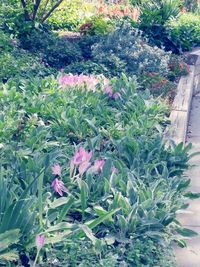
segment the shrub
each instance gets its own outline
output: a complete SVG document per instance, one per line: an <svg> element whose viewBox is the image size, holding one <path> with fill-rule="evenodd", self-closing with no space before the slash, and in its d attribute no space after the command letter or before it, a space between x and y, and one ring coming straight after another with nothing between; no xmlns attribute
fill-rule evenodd
<svg viewBox="0 0 200 267"><path fill-rule="evenodd" d="M153 95L157 97L160 96L162 96L166 98L171 102L174 98L176 93L176 84L175 84L159 74L155 72L150 72L152 73L147 73L139 77L139 82L143 89L148 89L151 93Z"/></svg>
<svg viewBox="0 0 200 267"><path fill-rule="evenodd" d="M123 72L125 72L131 75L135 74L139 74L150 71L157 72L165 76L168 72L168 63L171 56L162 50L157 47L153 47L147 44L146 42L137 31L132 30L130 26L123 25L105 37L100 39L99 43L93 46L92 54L95 62L103 65L110 70L111 74L116 76Z"/></svg>
<svg viewBox="0 0 200 267"><path fill-rule="evenodd" d="M75 240L69 244L66 245L63 252L59 252L55 249L52 251L47 253L47 262L42 264L43 267L47 267L57 258L57 263L54 267L59 267L64 265L67 267L72 266L89 267L93 265L99 267L107 265L110 267L127 266L136 266L140 267L151 266L175 267L174 257L169 247L157 246L157 243L149 238L142 239L144 240L137 239L130 243L119 246L119 248L114 248L114 246L109 246L101 252L101 255L96 254L91 243L85 241L83 242Z"/></svg>
<svg viewBox="0 0 200 267"><path fill-rule="evenodd" d="M181 58L175 55L173 55L170 60L169 64L170 72L168 76L172 81L176 79L178 77L186 75L189 73L189 67L187 63L184 62L180 59Z"/></svg>
<svg viewBox="0 0 200 267"><path fill-rule="evenodd" d="M86 1L80 0L70 1L72 0L64 0L60 7L48 18L48 24L54 29L65 29L70 30L77 31L80 25L86 22L95 12L95 7L94 3L90 3Z"/></svg>
<svg viewBox="0 0 200 267"><path fill-rule="evenodd" d="M89 60L87 59L92 59L92 46L98 42L100 38L100 36L92 36L86 35L88 36L83 36L77 41L79 42L77 42L81 50L82 55L84 59Z"/></svg>
<svg viewBox="0 0 200 267"><path fill-rule="evenodd" d="M79 30L81 34L88 35L103 35L108 33L112 31L114 27L113 23L111 20L103 18L104 17L99 16L95 16L93 17L80 26Z"/></svg>
<svg viewBox="0 0 200 267"><path fill-rule="evenodd" d="M0 31L0 49L1 47L0 53L6 52L10 52L13 48L14 43L12 41L8 34L5 34L1 29Z"/></svg>
<svg viewBox="0 0 200 267"><path fill-rule="evenodd" d="M22 78L28 78L36 75L41 76L46 76L51 74L56 71L46 66L42 62L41 58L34 56L34 58L31 54L21 50L22 51L17 51L10 53L5 53L0 55L1 69L0 76L0 80L6 81L11 78L15 78L18 76Z"/></svg>
<svg viewBox="0 0 200 267"><path fill-rule="evenodd" d="M99 75L103 73L106 77L109 77L110 75L110 73L108 69L104 66L100 64L98 64L90 60L86 60L88 61L83 61L75 63L73 63L67 66L64 70L66 73L83 74L94 74Z"/></svg>
<svg viewBox="0 0 200 267"><path fill-rule="evenodd" d="M192 47L199 46L200 44L200 16L190 13L183 13L179 18L178 20L171 20L168 26L168 30L170 38L173 42L179 49L179 51L183 51L192 49Z"/></svg>
<svg viewBox="0 0 200 267"><path fill-rule="evenodd" d="M122 3L124 2L118 4L116 3L113 4L109 3L100 3L97 10L98 14L103 15L104 17L120 19L118 18L125 18L127 17L133 20L133 21L137 21L139 14L138 10L130 5L125 1L125 3Z"/></svg>
<svg viewBox="0 0 200 267"><path fill-rule="evenodd" d="M51 68L47 67L42 61L42 59L38 56L34 55L34 56L28 52L19 48L19 40L15 39L11 39L10 36L2 31L0 31L0 45L1 49L0 54L1 69L0 76L0 80L4 81L4 82L11 78L15 78L18 76L25 78L27 78L36 75L41 76L45 76L50 74L54 71L55 72L56 71Z"/></svg>
<svg viewBox="0 0 200 267"><path fill-rule="evenodd" d="M172 18L176 18L180 12L180 8L181 0L151 0L147 1L144 1L144 2L141 7L141 11L140 16L139 18L142 25L149 25L149 27L156 24L157 25L163 25Z"/></svg>
<svg viewBox="0 0 200 267"><path fill-rule="evenodd" d="M197 0L184 0L183 3L184 7L189 11L194 12L198 9L199 3L199 1Z"/></svg>
<svg viewBox="0 0 200 267"><path fill-rule="evenodd" d="M36 30L32 30L32 31L25 36L25 35L21 36L20 40L23 48L40 55L46 63L52 67L58 68L62 68L69 64L73 62L80 61L78 60L82 59L81 52L77 44L63 39L52 33L48 32L40 31Z"/></svg>

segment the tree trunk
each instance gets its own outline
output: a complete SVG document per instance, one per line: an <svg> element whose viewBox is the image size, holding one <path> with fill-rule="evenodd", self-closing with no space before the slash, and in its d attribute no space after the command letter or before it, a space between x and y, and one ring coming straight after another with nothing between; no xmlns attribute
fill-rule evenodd
<svg viewBox="0 0 200 267"><path fill-rule="evenodd" d="M46 15L45 14L41 21L44 22L52 13L64 0L61 0L59 1L48 11Z"/></svg>
<svg viewBox="0 0 200 267"><path fill-rule="evenodd" d="M21 3L23 7L24 11L24 16L26 21L30 21L31 19L30 15L27 9L27 5L25 0L21 0Z"/></svg>
<svg viewBox="0 0 200 267"><path fill-rule="evenodd" d="M33 22L35 20L39 7L41 3L41 0L36 0L36 2L34 6L33 15L32 20L33 18Z"/></svg>

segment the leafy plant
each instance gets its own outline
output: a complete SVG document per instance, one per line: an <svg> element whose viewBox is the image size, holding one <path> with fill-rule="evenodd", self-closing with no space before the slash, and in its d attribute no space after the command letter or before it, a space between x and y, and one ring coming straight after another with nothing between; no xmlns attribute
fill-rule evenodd
<svg viewBox="0 0 200 267"><path fill-rule="evenodd" d="M2 263L2 264L6 262L16 260L18 259L18 255L16 250L12 249L11 248L12 245L18 243L20 235L19 230L20 229L12 229L14 230L5 231L5 232L0 234L0 263Z"/></svg>
<svg viewBox="0 0 200 267"><path fill-rule="evenodd" d="M181 1L179 0L151 0L149 1L145 1L142 6L141 9L140 17L139 18L142 25L149 25L150 27L155 24L162 25L163 25L172 18L176 18L179 15L180 11L180 7Z"/></svg>
<svg viewBox="0 0 200 267"><path fill-rule="evenodd" d="M64 0L63 2L58 9L55 10L47 20L47 23L54 29L65 29L70 30L77 31L81 24L85 23L88 19L95 14L95 3L81 0L69 1L71 0Z"/></svg>
<svg viewBox="0 0 200 267"><path fill-rule="evenodd" d="M24 13L24 17L26 21L34 21L37 19L42 22L42 23L46 21L50 15L54 12L55 9L59 7L59 6L63 1L64 0L46 1L38 0L33 3L30 1L20 0Z"/></svg>
<svg viewBox="0 0 200 267"><path fill-rule="evenodd" d="M8 230L19 229L19 241L9 241L9 252L14 249L28 261L35 260L40 250L35 248L35 236L45 238L45 257L41 254L41 264L46 265L51 261L51 250L56 250L58 267L67 259L67 264L79 264L91 266L95 259L98 264L107 263L112 265L133 264L140 266L147 264L163 264L164 260L160 255L169 242L177 240L176 233L182 233L185 237L196 234L181 227L176 218L176 211L185 207L184 200L188 197L195 197L195 193L185 194L190 181L180 177L188 167L190 145L184 148L183 144L166 148L161 136L167 121L167 107L157 99L153 99L149 93L138 91L136 77L129 78L124 75L119 78L92 83L91 77L80 75L78 83L65 87L60 77L50 77L43 79L37 77L17 82L11 80L4 84L1 91L0 106L2 122L0 126L1 142L0 148L2 169L1 174L1 221L0 232L4 234ZM84 248L80 254L81 246L87 247L89 251L86 258ZM62 254L58 251L69 251L70 259ZM78 76L66 75L68 81ZM145 248L147 257L143 256ZM90 81L89 88L86 81Z"/></svg>
<svg viewBox="0 0 200 267"><path fill-rule="evenodd" d="M157 73L153 72L151 73L147 73L140 77L140 84L142 85L143 89L147 89L150 90L151 94L152 94L155 96L165 96L163 97L168 98L169 101L172 101L174 99L176 91L176 85L172 82L171 82Z"/></svg>
<svg viewBox="0 0 200 267"><path fill-rule="evenodd" d="M114 27L113 26L113 22L100 16L95 17L95 16L90 19L90 20L85 22L85 23L80 26L79 30L81 34L87 35L101 35L106 34L112 31Z"/></svg>
<svg viewBox="0 0 200 267"><path fill-rule="evenodd" d="M180 52L192 49L192 47L198 46L200 43L200 28L199 26L200 16L190 13L183 13L178 20L174 20L170 21L168 27L169 35L174 44L178 47Z"/></svg>
<svg viewBox="0 0 200 267"><path fill-rule="evenodd" d="M130 25L125 24L120 27L100 40L97 44L93 46L92 54L95 62L104 66L109 70L111 74L115 76L119 75L123 72L133 75L140 74L144 72L153 71L157 72L163 75L167 75L168 69L168 64L170 56L162 50L157 47L152 47L146 43L146 40L142 38L140 32L134 31ZM117 44L114 47L113 44Z"/></svg>
<svg viewBox="0 0 200 267"><path fill-rule="evenodd" d="M32 52L33 53L39 54L42 58L44 62L45 62L52 67L58 68L62 68L67 65L73 62L79 61L82 57L81 52L77 44L73 43L70 42L59 37L52 33L43 31L33 30L26 35L22 35L20 39L22 47Z"/></svg>

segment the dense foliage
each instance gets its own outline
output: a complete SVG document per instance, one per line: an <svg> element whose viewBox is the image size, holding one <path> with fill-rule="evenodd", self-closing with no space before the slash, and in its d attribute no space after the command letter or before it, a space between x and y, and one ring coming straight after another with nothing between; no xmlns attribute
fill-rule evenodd
<svg viewBox="0 0 200 267"><path fill-rule="evenodd" d="M151 71L158 72L161 74L166 75L168 71L168 66L170 55L166 53L162 50L157 47L153 47L147 44L137 31L135 32L130 26L125 24L120 27L100 40L97 45L93 47L93 56L95 61L105 66L114 75L118 75L123 72L130 74L128 75L139 74ZM114 42L117 45L113 46Z"/></svg>
<svg viewBox="0 0 200 267"><path fill-rule="evenodd" d="M181 51L185 51L190 50L194 47L200 45L200 16L196 15L192 13L185 13L180 16L178 20L172 20L169 24L169 30L171 39L174 43Z"/></svg>
<svg viewBox="0 0 200 267"><path fill-rule="evenodd" d="M46 238L46 250L57 247L56 242L61 248L72 249L68 240L74 240L89 243L88 239L94 244L97 255L104 257L112 256L113 266L117 266L123 263L145 266L159 261L159 256L155 256L149 252L149 256L144 259L141 255L146 241L152 243L149 251L156 251L156 247L164 245L166 241L176 239L175 232L183 230L176 222L175 212L183 206L184 192L190 182L179 177L187 166L188 158L187 154L188 148L183 149L182 144L173 149L166 149L162 141L162 135L165 118L166 108L157 100L153 100L150 96L137 92L137 85L134 78L113 79L109 86L103 77L91 77L86 88L87 79L81 75L80 78L62 74L57 81L52 78L44 79L33 79L17 86L10 81L4 88L1 94L1 167L1 224L0 233L5 235L9 231L17 231L16 240L8 240L17 244L15 248L21 253L25 250L31 259L34 254L34 236L39 233L44 233ZM64 182L66 188L60 187L65 192L63 196L59 197L60 191L53 192L51 183L57 179ZM76 163L75 158L78 153L85 153L83 163ZM15 251L13 255L1 254L1 260L11 257L18 257ZM136 246L138 253L136 259L131 249Z"/></svg>
<svg viewBox="0 0 200 267"><path fill-rule="evenodd" d="M7 34L0 30L0 45L1 49L0 54L1 69L0 76L0 80L5 82L6 81L11 78L16 78L14 77L20 76L24 78L32 77L33 75L44 76L51 74L54 70L50 68L47 68L46 64L43 62L41 56L38 54L33 57L31 53L20 48L19 47L20 41L12 38Z"/></svg>
<svg viewBox="0 0 200 267"><path fill-rule="evenodd" d="M182 227L176 219L176 212L187 207L184 200L200 196L187 190L191 181L183 177L183 173L188 167L190 145L186 146L169 143L163 138L165 129L168 124L169 106L176 93L176 83L179 76L188 74L189 68L179 56L174 56L171 52L180 52L199 44L199 15L187 13L179 15L184 1L142 0L125 1L117 3L75 0L31 1L6 0L1 3L0 16L0 157L0 265L5 266L70 266L103 266L170 267L175 266L171 244L175 242L183 247L187 245L181 236L187 237L197 235L192 231ZM56 32L51 29L76 30L76 33Z"/></svg>

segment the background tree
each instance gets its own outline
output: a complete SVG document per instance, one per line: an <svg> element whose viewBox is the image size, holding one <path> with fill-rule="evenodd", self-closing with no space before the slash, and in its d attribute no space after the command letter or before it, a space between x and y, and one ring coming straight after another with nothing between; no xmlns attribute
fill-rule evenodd
<svg viewBox="0 0 200 267"><path fill-rule="evenodd" d="M33 21L37 21L36 20L42 23L46 21L48 17L52 14L54 10L60 6L60 4L65 0L20 0L22 7L23 7L25 20Z"/></svg>

